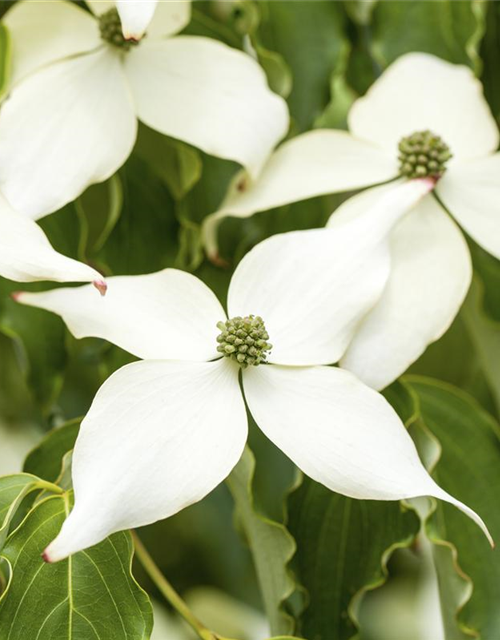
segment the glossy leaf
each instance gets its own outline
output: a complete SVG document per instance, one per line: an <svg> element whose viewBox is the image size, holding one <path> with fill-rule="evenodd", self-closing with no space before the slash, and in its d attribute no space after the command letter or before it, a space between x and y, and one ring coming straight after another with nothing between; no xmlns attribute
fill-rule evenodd
<svg viewBox="0 0 500 640"><path fill-rule="evenodd" d="M1 549L9 532L10 525L17 511L25 497L31 492L42 487L40 479L32 475L24 473L0 477L0 549Z"/></svg>
<svg viewBox="0 0 500 640"><path fill-rule="evenodd" d="M497 422L466 394L451 386L436 380L408 376L404 384L418 397L420 420L436 440L440 448L438 460L434 467L433 475L443 488L464 501L483 516L495 540L500 541L500 515L497 507L500 488L500 429ZM498 614L498 586L500 579L500 553L498 547L492 551L482 534L458 511L439 501L434 513L427 524L427 532L435 546L435 559L447 640L465 637L497 638L500 633L500 618Z"/></svg>
<svg viewBox="0 0 500 640"><path fill-rule="evenodd" d="M62 462L65 454L73 449L79 429L81 419L76 419L68 422L61 426L51 430L35 448L30 451L25 461L23 471L40 477L51 482L56 482L61 472Z"/></svg>
<svg viewBox="0 0 500 640"><path fill-rule="evenodd" d="M381 586L387 578L387 562L395 548L408 546L414 541L419 529L419 520L413 511L396 502L363 501L350 499L333 492L305 477L302 486L289 497L289 528L297 543L297 552L293 563L299 578L309 594L309 604L303 613L298 626L303 637L318 640L349 640L356 634L357 626L356 610L362 596L367 591Z"/></svg>
<svg viewBox="0 0 500 640"><path fill-rule="evenodd" d="M115 534L100 544L65 561L51 565L44 562L40 555L41 551L57 533L69 509L68 497L53 496L42 501L30 512L22 523L8 539L1 556L10 564L10 578L0 600L0 637L12 640L25 640L32 638L43 640L146 640L152 627L152 610L147 596L131 576L132 542L129 533Z"/></svg>

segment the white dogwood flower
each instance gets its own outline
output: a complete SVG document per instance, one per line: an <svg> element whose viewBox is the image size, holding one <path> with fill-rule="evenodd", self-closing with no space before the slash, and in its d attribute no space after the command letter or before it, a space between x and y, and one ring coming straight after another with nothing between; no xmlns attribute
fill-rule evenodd
<svg viewBox="0 0 500 640"><path fill-rule="evenodd" d="M462 234L447 212L451 213L467 233L489 253L500 259L500 161L498 128L483 95L481 84L467 67L454 65L425 53L411 53L401 57L388 68L363 97L354 102L348 117L349 132L333 130L317 130L298 136L277 149L254 184L237 179L219 211L205 220L205 238L208 254L216 255L216 225L226 216L248 217L254 213L320 195L357 189L401 177L405 180L428 175L434 180L433 193L423 198L391 232L393 268L388 287L345 354L342 364L374 388L381 389L398 377L430 344L444 333L458 312L469 287L471 276L470 255ZM382 188L369 190L353 198L334 213L329 223L333 226L374 206L395 187L395 183Z"/></svg>
<svg viewBox="0 0 500 640"><path fill-rule="evenodd" d="M101 274L86 264L62 255L53 248L45 234L35 221L15 211L0 193L0 276L18 282L28 282L48 280L59 282L93 282L94 286L104 295L106 286Z"/></svg>
<svg viewBox="0 0 500 640"><path fill-rule="evenodd" d="M288 114L285 102L268 88L264 72L250 56L210 38L191 36L173 36L190 21L190 4L188 0L171 0L159 3L130 1L117 3L91 1L91 13L66 0L47 2L20 0L5 14L4 21L13 36L13 81L11 91L0 108L0 189L16 210L36 218L53 211L77 197L88 185L108 178L125 162L136 140L137 119L159 132L185 141L210 154L239 162L255 175L274 146L288 129ZM124 21L124 37L120 16Z"/></svg>
<svg viewBox="0 0 500 640"><path fill-rule="evenodd" d="M328 365L337 362L347 348L362 317L378 299L389 275L390 263L387 229L360 219L333 230L313 230L277 235L259 244L243 258L232 277L228 294L227 314L212 291L195 276L171 268L148 275L109 278L109 295L102 299L92 295L87 286L20 295L19 301L60 314L76 337L95 336L109 340L144 360L122 367L103 384L82 424L72 460L75 506L59 534L44 553L47 561L56 561L96 543L115 531L144 525L169 516L204 497L225 478L240 459L247 437L246 405L264 434L309 476L336 492L359 499L395 500L426 495L443 499L459 507L487 532L484 524L474 512L444 491L428 475L402 422L384 398L344 369ZM422 184L415 182L412 197L419 198ZM386 211L386 225L392 224L391 216L398 213Z"/></svg>

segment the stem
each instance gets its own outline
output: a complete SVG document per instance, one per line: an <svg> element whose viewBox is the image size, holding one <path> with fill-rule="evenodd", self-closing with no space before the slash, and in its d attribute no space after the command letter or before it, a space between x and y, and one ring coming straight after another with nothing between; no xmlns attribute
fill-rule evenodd
<svg viewBox="0 0 500 640"><path fill-rule="evenodd" d="M201 640L218 640L217 636L203 626L201 622L197 619L183 600L161 572L157 566L135 531L131 531L137 557L151 579L155 584L165 598L176 610L192 628L197 634Z"/></svg>
<svg viewBox="0 0 500 640"><path fill-rule="evenodd" d="M39 480L36 485L36 488L39 489L46 490L55 493L59 494L63 494L64 493L64 489L57 485L53 483L47 481L41 480Z"/></svg>

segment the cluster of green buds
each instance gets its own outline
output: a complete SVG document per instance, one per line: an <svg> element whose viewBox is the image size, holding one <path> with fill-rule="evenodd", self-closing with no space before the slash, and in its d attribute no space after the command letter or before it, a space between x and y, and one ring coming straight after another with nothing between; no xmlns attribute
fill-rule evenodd
<svg viewBox="0 0 500 640"><path fill-rule="evenodd" d="M104 13L99 18L99 27L101 38L108 43L116 47L125 51L131 50L130 48L139 44L138 40L130 39L128 40L123 37L122 26L118 12L116 8L112 8Z"/></svg>
<svg viewBox="0 0 500 640"><path fill-rule="evenodd" d="M400 170L401 174L409 178L416 178L431 177L438 178L446 171L446 163L453 156L449 148L441 138L427 129L426 131L416 132L409 136L401 139L398 146L399 152Z"/></svg>
<svg viewBox="0 0 500 640"><path fill-rule="evenodd" d="M243 369L250 365L256 366L266 362L267 352L271 350L272 346L268 341L269 337L262 318L258 316L251 315L243 317L235 317L224 322L216 323L221 332L217 338L219 345L216 350L224 356L235 360Z"/></svg>

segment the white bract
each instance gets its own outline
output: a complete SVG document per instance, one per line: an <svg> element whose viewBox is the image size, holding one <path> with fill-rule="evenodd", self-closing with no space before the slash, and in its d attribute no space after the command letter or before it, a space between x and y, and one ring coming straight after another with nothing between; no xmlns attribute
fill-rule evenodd
<svg viewBox="0 0 500 640"><path fill-rule="evenodd" d="M88 265L62 255L53 248L45 234L35 221L15 211L0 193L0 276L19 282L29 282L45 280L60 282L85 282L92 281L103 295L106 289L106 285L99 273Z"/></svg>
<svg viewBox="0 0 500 640"><path fill-rule="evenodd" d="M403 176L432 176L431 193L409 211L401 206L401 218L390 231L393 264L388 286L350 345L341 362L373 388L381 389L399 376L425 350L426 346L444 333L459 310L470 284L471 274L470 254L462 234L442 206L441 201L468 234L489 253L500 259L500 173L499 132L482 92L481 84L467 67L453 65L428 54L412 53L401 57L387 69L364 96L354 103L348 118L350 132L331 130L316 130L297 137L279 147L264 168L259 179L253 184L236 179L220 210L208 218L205 224L205 240L208 253L215 257L217 250L216 232L218 223L226 216L247 217L256 212L324 194L357 189ZM398 186L398 182L366 191L348 201L333 214L328 225L334 227L375 207L383 225L381 201ZM424 151L412 152L419 137Z"/></svg>
<svg viewBox="0 0 500 640"><path fill-rule="evenodd" d="M118 369L102 386L81 426L73 457L74 508L61 531L45 552L46 559L53 562L94 544L118 530L144 525L171 515L208 494L227 476L240 458L247 438L247 407L266 436L312 478L333 490L358 499L395 500L425 495L438 497L459 507L488 533L480 517L441 489L427 473L402 422L384 398L341 367L326 366L340 359L354 336L359 322L380 296L390 272L387 229L360 218L334 230L314 230L277 235L259 244L243 258L232 277L228 294L228 316L212 291L193 275L170 268L150 275L110 277L108 295L103 299L93 296L88 286L21 295L18 301L60 314L74 335L104 337L143 360ZM419 198L425 185L415 181L412 198ZM394 210L386 214L386 227L391 225Z"/></svg>
<svg viewBox="0 0 500 640"><path fill-rule="evenodd" d="M88 185L105 180L125 162L135 144L138 119L153 129L195 145L207 153L238 162L255 175L274 146L288 129L288 114L285 102L269 90L264 72L250 56L209 38L189 36L173 36L190 21L190 3L186 0L170 0L166 2L119 2L116 10L113 2L89 2L94 14L64 0L50 2L22 0L14 5L4 17L13 39L13 85L0 110L0 189L15 209L34 218L50 213L78 196Z"/></svg>

